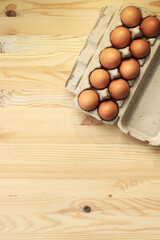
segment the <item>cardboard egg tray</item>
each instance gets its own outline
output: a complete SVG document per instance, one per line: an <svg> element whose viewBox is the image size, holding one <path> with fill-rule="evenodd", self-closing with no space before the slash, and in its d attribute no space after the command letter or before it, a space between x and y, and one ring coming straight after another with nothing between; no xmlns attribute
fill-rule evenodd
<svg viewBox="0 0 160 240"><path fill-rule="evenodd" d="M99 56L102 50L108 47L112 47L110 40L110 34L115 27L123 25L120 18L120 14L123 9L128 6L135 6L142 12L142 18L149 16L154 16L159 17L146 9L137 7L133 4L125 4L119 11L112 7L108 6L102 9L101 10L98 18L76 62L71 73L69 78L66 83L66 88L75 94L75 104L80 110L107 124L112 124L117 122L120 129L127 134L129 134L141 140L146 141L153 145L160 145L160 37L147 39L149 41L151 48L150 54L146 58L138 60L140 67L140 73L136 79L130 80L128 82L130 86L130 93L127 99L115 101L119 107L119 112L117 117L110 121L102 120L98 114L98 107L92 111L85 111L81 109L78 103L78 97L81 92L86 89L94 89L99 95L101 101L111 98L107 88L100 90L96 90L90 85L89 78L90 73L94 70L101 67L99 60ZM132 40L143 36L140 30L140 25L134 28L129 28ZM125 48L119 50L122 56L122 60L131 56L129 45ZM110 73L111 80L121 77L118 68L111 70L106 70Z"/></svg>

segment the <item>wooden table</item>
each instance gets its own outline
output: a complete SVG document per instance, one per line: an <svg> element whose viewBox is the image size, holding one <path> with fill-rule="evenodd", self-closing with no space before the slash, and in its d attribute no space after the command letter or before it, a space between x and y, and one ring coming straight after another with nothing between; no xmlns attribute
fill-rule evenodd
<svg viewBox="0 0 160 240"><path fill-rule="evenodd" d="M0 169L0 240L132 240L160 240L160 147L154 147L150 146L122 133L117 126L106 126L78 111L73 104L73 95L66 90L64 86L76 59L94 23L100 9L107 4L118 8L130 0L98 0L87 1L83 0L35 0L31 1L21 0L0 0L0 41L1 45L0 64ZM134 0L135 4L146 7L155 13L160 14L160 1Z"/></svg>

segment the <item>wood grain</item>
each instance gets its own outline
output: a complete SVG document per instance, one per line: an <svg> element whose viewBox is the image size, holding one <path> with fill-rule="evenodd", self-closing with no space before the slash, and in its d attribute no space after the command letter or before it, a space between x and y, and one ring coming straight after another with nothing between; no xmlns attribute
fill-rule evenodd
<svg viewBox="0 0 160 240"><path fill-rule="evenodd" d="M0 240L119 240L160 240L160 147L154 147L123 134L116 125L107 126L78 111L73 104L73 95L66 90L64 86L76 59L95 21L100 9L106 5L111 5L118 8L129 1L125 0L117 1L93 0L89 1L83 0L33 0L29 1L23 0L2 0L0 4L0 137ZM145 7L156 13L160 13L160 1L142 0L143 1L134 0L133 2L141 7ZM87 213L83 210L86 205L91 211ZM7 17L12 12L15 17Z"/></svg>

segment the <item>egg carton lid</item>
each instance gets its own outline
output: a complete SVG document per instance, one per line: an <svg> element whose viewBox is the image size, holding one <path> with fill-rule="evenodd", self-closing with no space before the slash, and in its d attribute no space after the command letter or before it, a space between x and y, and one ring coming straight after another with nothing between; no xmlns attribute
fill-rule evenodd
<svg viewBox="0 0 160 240"><path fill-rule="evenodd" d="M117 120L118 126L123 132L130 135L143 141L148 141L149 144L159 146L160 144L160 56L160 37L157 37L156 42L151 50L150 55L145 61L145 63L142 67L143 74L141 77L140 81L133 85L131 93L129 97L125 99L123 106ZM87 40L74 66L70 76L66 83L66 88L70 91L76 93L76 89L87 66L87 60L85 65L81 60L85 51L90 38L93 37L94 32L97 32L95 37L101 39L104 33L104 27L102 24L102 28L97 28L98 24L104 16L105 10L111 11L113 13L118 11L114 8L109 6L101 9L100 14L92 30L90 35ZM89 52L88 61L92 58L97 46L95 43L90 43L91 49L90 47ZM148 9L137 7L142 11L146 13L146 15L156 15L147 10ZM127 6L137 6L133 4L125 4L120 8L119 13ZM77 71L81 68L81 73Z"/></svg>
<svg viewBox="0 0 160 240"><path fill-rule="evenodd" d="M124 103L121 113L118 120L118 125L121 130L127 134L128 134L143 141L148 141L152 145L160 145L160 56L160 45L156 50L153 57L144 74L138 86L134 84L132 91L132 96L127 99ZM158 46L158 41L157 44Z"/></svg>

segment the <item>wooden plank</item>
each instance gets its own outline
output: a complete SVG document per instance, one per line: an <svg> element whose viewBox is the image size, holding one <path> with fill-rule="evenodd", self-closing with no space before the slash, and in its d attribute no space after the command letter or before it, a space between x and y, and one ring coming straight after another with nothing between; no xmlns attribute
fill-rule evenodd
<svg viewBox="0 0 160 240"><path fill-rule="evenodd" d="M9 89L10 93L12 88L14 94L18 89L18 93L26 89L26 93L33 89L37 91L38 92L39 90L44 91L49 90L49 92L54 91L54 92L58 91L66 95L71 96L71 94L67 91L64 89L65 83L70 73L71 72L61 71L57 71L51 67L50 68L50 69L46 67L45 70L42 70L42 67L24 67L18 68L18 72L16 67L8 67L4 68L0 68L0 85L2 90L1 91L1 97L3 94L5 88L5 90ZM23 96L22 92L21 95ZM73 94L72 97L73 99Z"/></svg>
<svg viewBox="0 0 160 240"><path fill-rule="evenodd" d="M127 179L120 178L114 179L109 177L105 179L88 179L86 185L86 179L45 179L13 179L11 182L10 178L1 180L0 185L1 192L0 194L1 198L0 213L5 212L4 208L7 209L7 205L11 205L16 203L17 200L20 203L25 202L27 205L29 202L40 203L40 202L45 203L45 201L52 202L57 201L59 198L65 201L61 201L58 205L54 204L52 206L54 210L61 210L61 205L65 205L65 202L73 199L77 199L77 202L81 202L81 206L89 204L89 200L94 203L98 205L101 199L104 199L104 208L105 206L105 201L110 203L116 201L118 202L119 199L126 201L133 198L133 202L139 199L143 199L147 202L150 198L150 206L152 206L151 202L155 203L155 207L157 210L160 208L156 202L156 200L158 204L159 194L159 189L160 179L145 179L147 178L137 179L139 178ZM16 214L16 209L12 209L13 213ZM132 206L128 206L128 208L132 209ZM127 209L124 205L123 209ZM92 205L94 210L96 210L93 205ZM64 194L64 188L65 190L65 197ZM6 200L6 206L4 205ZM79 206L77 204L77 209ZM103 204L103 201L100 203Z"/></svg>
<svg viewBox="0 0 160 240"><path fill-rule="evenodd" d="M2 236L14 234L15 236L19 231L22 236L26 234L31 236L43 234L54 234L59 239L63 239L63 235L61 233L72 236L71 239L75 239L77 233L80 237L81 240L84 235L87 237L93 234L93 230L98 238L103 235L103 240L109 233L116 237L122 234L127 236L130 232L139 232L145 236L147 236L146 231L150 234L154 231L158 235L160 232L159 212L158 201L150 199L144 200L142 204L143 199L121 200L112 200L104 201L106 200L95 201L95 203L84 201L81 206L80 200L66 201L64 203L63 199L58 199L53 202L52 200L46 201L35 201L26 203L22 202L18 202L12 205L6 203L7 207L3 208L1 219L2 227ZM90 214L85 213L82 209L84 203L90 203L93 210ZM57 204L57 209L54 209L53 205ZM135 222L136 224L136 231L135 228ZM58 205L60 205L60 210L58 206ZM10 213L8 215L6 211ZM19 204L19 206L15 205Z"/></svg>
<svg viewBox="0 0 160 240"><path fill-rule="evenodd" d="M96 233L93 239L98 236L101 240L112 236L115 239L122 239L122 237L132 239L131 232L133 232L135 237L141 237L141 239L150 239L147 234L151 234L154 229L156 239L160 232L160 228L159 216L160 212L159 203L159 193L158 189L159 185L159 181L147 180L136 180L127 180L111 181L113 180L99 181L95 180L93 181L89 180L86 186L86 180L53 180L47 181L43 180L14 180L11 182L8 180L1 181L0 185L1 191L0 211L1 221L1 237L6 239L14 234L14 237L24 237L40 238L51 237L52 233L55 239L64 239L63 233L72 239L76 239L77 233L80 239L93 237L93 231ZM88 206L92 209L90 213L84 213L84 206ZM64 199L64 187L66 194ZM8 184L8 189L4 188ZM152 191L147 191L149 187Z"/></svg>
<svg viewBox="0 0 160 240"><path fill-rule="evenodd" d="M64 85L63 82L58 83L58 81L53 81L52 86L53 90L49 91L43 90L29 90L25 89L21 90L5 90L5 89L0 91L0 101L1 107L17 106L30 107L50 107L57 108L55 107L60 106L63 108L68 107L72 107L73 105L73 98L74 98L73 94L68 94L68 92L64 89L62 89Z"/></svg>
<svg viewBox="0 0 160 240"><path fill-rule="evenodd" d="M39 36L41 35L27 36L21 36L13 35L15 36L10 35L12 36L0 36L0 42L2 46L2 53L6 53L5 54L1 54L1 58L3 56L13 56L15 53L15 58L18 54L18 56L27 56L32 55L30 56L34 58L36 54L37 55L48 54L62 52L68 53L75 52L79 53L80 49L81 50L86 39L86 36L67 35L53 36L45 35Z"/></svg>
<svg viewBox="0 0 160 240"><path fill-rule="evenodd" d="M47 107L43 108L39 107L25 107L21 106L19 107L1 108L1 127L0 129L1 143L49 143L76 143L87 144L85 143L94 144L111 144L115 143L120 144L134 144L139 145L140 141L133 138L122 133L116 125L112 126L104 125L96 125L100 123L98 122L92 123L92 119L87 117L85 114L79 112L74 106L70 108L65 107L58 105L55 107Z"/></svg>
<svg viewBox="0 0 160 240"><path fill-rule="evenodd" d="M45 1L33 0L28 2L20 0L16 0L13 2L7 0L0 3L1 16L2 14L0 25L0 35L36 35L34 34L43 35L61 35L66 34L83 35L87 35L92 27L95 21L95 17L96 17L100 8L106 5L106 2L102 0L100 1L66 1L55 1L49 0ZM157 6L156 2L152 2L149 0L145 0L145 5L143 1L134 0L133 2L141 6L145 6L151 10L157 12ZM123 4L127 2L124 0L120 1L116 1L108 0L107 4L119 8ZM11 9L17 12L17 17L11 18L6 17L5 12Z"/></svg>
<svg viewBox="0 0 160 240"><path fill-rule="evenodd" d="M38 72L40 69L44 71L52 70L57 71L59 71L63 69L63 71L66 71L71 70L71 67L74 63L77 57L77 54L73 53L67 53L63 52L63 53L58 52L60 53L55 53L43 55L27 56L9 55L7 57L7 54L3 55L2 53L0 60L1 69L8 68L10 68L9 66L11 66L11 69L16 68L20 70L25 68L26 73L27 72L30 71L35 70ZM64 66L64 68L61 67Z"/></svg>
<svg viewBox="0 0 160 240"><path fill-rule="evenodd" d="M111 143L98 145L92 144L61 144L50 144L45 135L44 136L39 138L39 139L43 138L47 143L36 144L34 137L30 136L34 144L32 142L27 144L27 137L24 137L26 140L24 144L22 144L23 140L19 139L19 144L9 144L9 139L7 144L1 143L0 148L1 155L0 166L0 173L1 179L5 179L9 178L14 179L56 179L106 179L110 178L115 179L120 178L128 179L137 178L141 179L145 178L150 179L159 179L160 170L159 159L159 149L151 147L146 150L146 146L131 145L115 143L114 147Z"/></svg>

